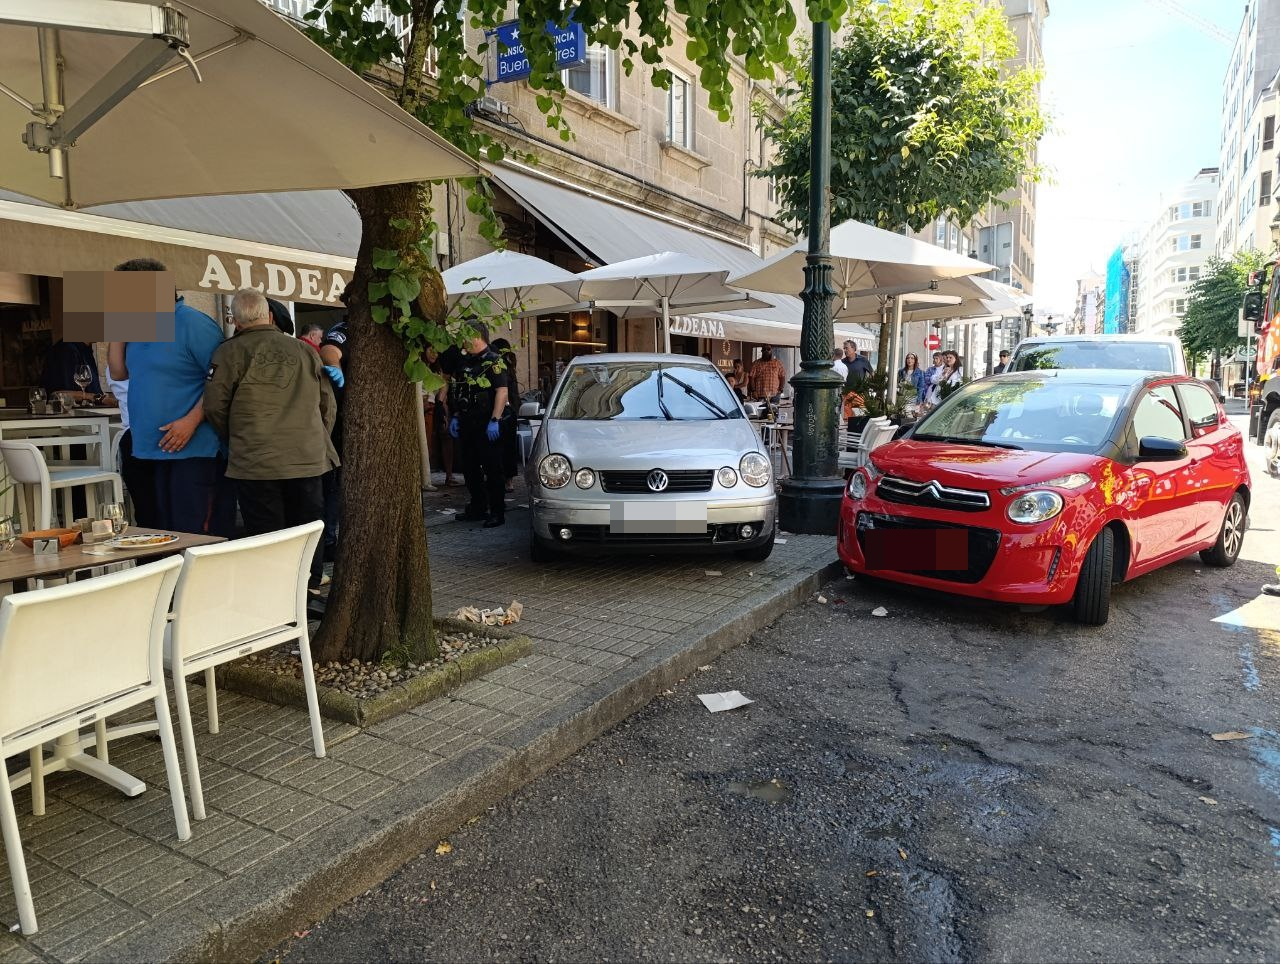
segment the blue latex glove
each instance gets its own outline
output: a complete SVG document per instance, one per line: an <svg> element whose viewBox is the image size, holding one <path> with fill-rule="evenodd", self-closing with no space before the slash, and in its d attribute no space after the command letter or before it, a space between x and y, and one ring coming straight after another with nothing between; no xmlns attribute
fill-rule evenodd
<svg viewBox="0 0 1280 964"><path fill-rule="evenodd" d="M491 420L488 424L486 432L487 437L490 442L495 442L499 439L500 431L500 423L496 420Z"/></svg>
<svg viewBox="0 0 1280 964"><path fill-rule="evenodd" d="M343 388L345 384L345 377L343 372L339 367L331 365L327 365L322 368L337 388Z"/></svg>
<svg viewBox="0 0 1280 964"><path fill-rule="evenodd" d="M451 416L448 426L448 432L451 438L456 439L460 438L460 428L458 416Z"/></svg>

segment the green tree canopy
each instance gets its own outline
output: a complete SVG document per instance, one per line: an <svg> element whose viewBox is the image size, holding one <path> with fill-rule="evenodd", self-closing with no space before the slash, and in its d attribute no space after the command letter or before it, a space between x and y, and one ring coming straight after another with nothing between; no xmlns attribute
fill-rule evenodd
<svg viewBox="0 0 1280 964"><path fill-rule="evenodd" d="M1247 291L1249 272L1261 269L1265 263L1265 256L1258 250L1239 251L1229 260L1210 258L1199 279L1190 286L1186 312L1178 332L1185 352L1193 359L1232 351L1242 344L1238 334L1238 319L1243 297Z"/></svg>
<svg viewBox="0 0 1280 964"><path fill-rule="evenodd" d="M852 0L832 62L832 219L836 223L851 219L893 230L921 230L940 216L966 225L988 204L1018 185L1021 178L1040 178L1035 147L1047 128L1038 99L1039 71L1030 68L1008 69L1006 61L1017 55L1017 44L1000 5L978 0ZM760 173L777 181L784 221L800 229L807 221L809 178L809 131L811 76L800 68L785 114L775 121L758 107L766 134L778 147L774 162Z"/></svg>
<svg viewBox="0 0 1280 964"><path fill-rule="evenodd" d="M417 451L413 443L422 414L409 379L430 385L425 352L462 339L467 330L460 317L448 317L435 252L431 185L415 183L349 191L362 220L362 238L352 278L345 295L352 350L345 405L342 530L330 599L316 644L319 659L377 659L389 653L423 659L435 656L429 574ZM672 75L663 63L683 32L685 57L695 64L710 107L723 120L729 119L736 62L755 80L772 81L777 67L789 63L797 16L790 0L583 0L571 6L560 0L522 0L513 6L506 0L317 0L308 34L355 71L371 76L391 99L472 156L496 164L508 154L508 145L474 120L473 104L484 94L486 62L492 54L489 30L515 16L532 70L526 83L539 92L537 106L562 141L573 139L560 105L565 88L546 24L565 24L570 11L590 42L620 51L626 74L643 63L656 87L669 87ZM468 209L483 220L482 232L494 243L501 243L487 180L472 179ZM810 19L837 23L847 11L848 0L806 0ZM407 42L402 45L398 32L407 26ZM387 12L401 22L386 23Z"/></svg>

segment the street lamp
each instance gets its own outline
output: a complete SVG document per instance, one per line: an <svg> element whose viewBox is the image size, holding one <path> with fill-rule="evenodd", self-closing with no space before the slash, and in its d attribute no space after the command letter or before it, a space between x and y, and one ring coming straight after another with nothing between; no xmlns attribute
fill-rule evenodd
<svg viewBox="0 0 1280 964"><path fill-rule="evenodd" d="M829 250L830 221L831 29L826 21L816 21L812 29L811 165L805 286L800 296L804 304L801 338L801 370L790 380L795 390L795 425L792 475L782 483L779 499L779 524L788 532L835 535L844 484L838 470L837 443L842 381L830 362L832 335L832 305L836 292L832 285L833 268Z"/></svg>

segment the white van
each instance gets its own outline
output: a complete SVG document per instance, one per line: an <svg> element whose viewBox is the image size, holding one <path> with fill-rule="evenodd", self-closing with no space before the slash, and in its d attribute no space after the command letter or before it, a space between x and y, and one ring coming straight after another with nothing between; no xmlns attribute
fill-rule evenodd
<svg viewBox="0 0 1280 964"><path fill-rule="evenodd" d="M1074 335L1030 337L1017 344L1007 371L1024 371L1040 369L1120 369L1187 374L1184 353L1179 339L1171 336L1151 336L1134 334Z"/></svg>

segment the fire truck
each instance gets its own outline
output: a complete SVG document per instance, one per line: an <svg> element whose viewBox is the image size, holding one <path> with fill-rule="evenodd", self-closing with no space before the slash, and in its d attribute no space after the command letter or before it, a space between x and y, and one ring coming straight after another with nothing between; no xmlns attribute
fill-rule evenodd
<svg viewBox="0 0 1280 964"><path fill-rule="evenodd" d="M1280 304L1280 271L1275 262L1266 268L1252 273L1249 278L1249 291L1245 294L1242 305L1240 334L1245 338L1252 331L1255 351L1253 379L1248 384L1249 422L1248 435L1260 445L1265 444L1269 432L1280 442L1280 318L1276 315Z"/></svg>

